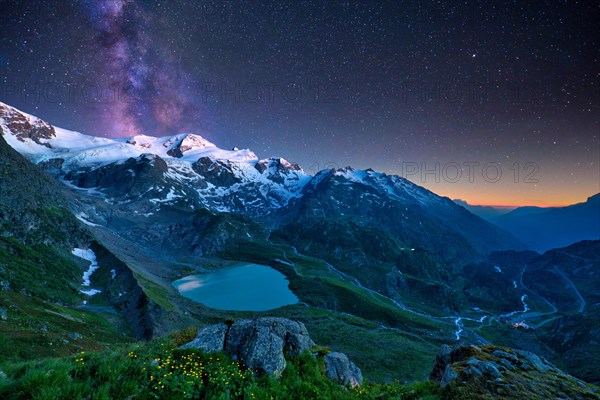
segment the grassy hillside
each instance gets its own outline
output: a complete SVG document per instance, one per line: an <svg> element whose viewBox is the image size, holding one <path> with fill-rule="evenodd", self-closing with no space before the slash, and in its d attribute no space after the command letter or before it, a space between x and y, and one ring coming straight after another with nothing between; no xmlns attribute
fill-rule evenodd
<svg viewBox="0 0 600 400"><path fill-rule="evenodd" d="M321 358L306 353L292 359L279 379L256 376L242 365L223 354L206 354L192 350L178 350L178 346L194 337L195 330L188 330L153 342L120 347L110 351L91 353L83 351L67 357L9 364L5 362L0 363L0 397L7 400L18 399L112 399L296 399L434 399L439 398L437 386L427 381L406 386L397 383L385 384L366 384L355 389L343 387L332 382L324 374L324 363Z"/></svg>
<svg viewBox="0 0 600 400"><path fill-rule="evenodd" d="M3 289L0 293L0 309L4 314L4 318L0 319L0 358L7 360L24 360L52 356L60 356L83 350L98 350L107 348L116 343L121 343L133 340L120 332L127 332L120 317L115 313L95 313L77 308L82 302L83 296L78 290L82 272L87 266L85 262L52 246L42 244L25 245L13 238L1 237L0 242L0 282L3 282Z"/></svg>

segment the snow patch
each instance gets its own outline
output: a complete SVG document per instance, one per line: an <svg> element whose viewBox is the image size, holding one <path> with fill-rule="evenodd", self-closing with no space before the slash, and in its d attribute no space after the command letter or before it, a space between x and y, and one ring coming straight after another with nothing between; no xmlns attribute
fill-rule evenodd
<svg viewBox="0 0 600 400"><path fill-rule="evenodd" d="M90 267L83 273L82 282L83 280L82 287L90 287L91 283L90 279L92 274L99 268L97 261L96 256L92 249L88 249L75 248L72 250L72 254L78 257L86 260L90 262ZM98 293L101 293L101 291L96 289L91 288L89 289L80 289L80 292L85 294L89 296L92 296Z"/></svg>
<svg viewBox="0 0 600 400"><path fill-rule="evenodd" d="M82 212L79 213L74 216L80 221L89 226L96 227L101 225L90 222L90 221L86 219L90 217L86 214Z"/></svg>
<svg viewBox="0 0 600 400"><path fill-rule="evenodd" d="M84 290L80 289L80 292L87 295L88 296L93 296L99 293L101 293L101 291L96 289L90 288L92 289L86 289Z"/></svg>
<svg viewBox="0 0 600 400"><path fill-rule="evenodd" d="M151 202L156 204L157 203L163 203L175 200L175 199L182 198L183 196L175 194L175 190L171 187L165 198L166 199L150 199ZM162 191L162 190L163 189L159 190Z"/></svg>

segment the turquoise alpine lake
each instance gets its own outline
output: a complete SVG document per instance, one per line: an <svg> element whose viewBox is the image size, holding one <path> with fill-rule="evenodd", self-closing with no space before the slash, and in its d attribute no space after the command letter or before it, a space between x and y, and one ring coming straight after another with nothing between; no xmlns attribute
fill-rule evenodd
<svg viewBox="0 0 600 400"><path fill-rule="evenodd" d="M248 263L241 263L231 267L217 270L213 272L188 276L173 282L173 286L185 297L211 308L222 310L247 311L265 311L297 303L298 299L288 287L289 283L283 274L269 267L261 265Z"/></svg>

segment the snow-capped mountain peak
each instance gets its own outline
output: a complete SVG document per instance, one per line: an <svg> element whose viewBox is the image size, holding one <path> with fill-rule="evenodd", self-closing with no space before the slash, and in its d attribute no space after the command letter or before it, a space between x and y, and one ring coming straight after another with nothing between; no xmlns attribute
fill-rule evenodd
<svg viewBox="0 0 600 400"><path fill-rule="evenodd" d="M210 148L216 148L216 146L212 143L201 136L189 133L190 134L181 134L170 137L162 144L167 150L167 154L179 158L183 156L187 151L200 150Z"/></svg>
<svg viewBox="0 0 600 400"><path fill-rule="evenodd" d="M54 127L46 122L38 118L20 111L3 103L0 103L0 131L14 132L15 139L23 143L27 141L31 141L44 146L44 140L56 137L56 133Z"/></svg>
<svg viewBox="0 0 600 400"><path fill-rule="evenodd" d="M127 138L126 143L128 144L146 149L151 149L157 140L157 138L155 137L149 136L139 134L141 135L136 135L129 138Z"/></svg>
<svg viewBox="0 0 600 400"><path fill-rule="evenodd" d="M284 159L279 157L269 157L271 158L263 159L257 162L256 167L257 170L262 173L266 170L269 174L277 172L283 172L292 171L303 172L302 168L296 163L291 163Z"/></svg>
<svg viewBox="0 0 600 400"><path fill-rule="evenodd" d="M90 136L56 127L38 118L20 111L13 107L0 102L0 128L8 143L18 151L37 163L54 158L61 158L66 160L76 159L78 165L99 166L147 153L151 153L166 159L178 159L192 162L196 161L201 157L209 157L213 159L222 159L242 163L248 162L255 164L258 160L256 154L247 149L222 150L202 136L191 133L185 133L161 137L155 137L141 134L126 138L119 138L113 139Z"/></svg>
<svg viewBox="0 0 600 400"><path fill-rule="evenodd" d="M255 153L248 149L223 150L202 136L192 133L183 133L170 136L156 137L140 134L129 137L111 139L91 136L55 127L42 120L0 103L0 128L7 143L25 156L60 177L68 184L85 189L88 193L102 197L107 201L121 204L149 200L151 208L164 203L185 201L192 208L197 204L216 211L233 211L251 214L257 214L286 205L290 199L299 196L302 188L311 178L298 165L279 158L270 158L259 161ZM174 193L170 196L164 197L163 193Z"/></svg>
<svg viewBox="0 0 600 400"><path fill-rule="evenodd" d="M197 134L187 133L163 137L140 135L127 138L110 139L90 136L62 129L0 103L0 129L8 144L81 194L77 211L89 216L85 222L105 226L111 223L103 213L93 217L98 204L116 205L123 218L147 218L151 221L162 218L162 209L194 211L203 208L216 212L234 212L253 217L270 215L276 219L282 216L288 220L309 217L342 219L347 218L363 223L386 226L394 232L405 235L408 231L421 236L423 223L432 227L441 222L479 242L485 240L491 243L498 238L507 243L508 239L450 200L439 196L403 178L371 170L357 170L350 168L324 170L311 177L295 164L277 156L259 160L251 150L224 150Z"/></svg>

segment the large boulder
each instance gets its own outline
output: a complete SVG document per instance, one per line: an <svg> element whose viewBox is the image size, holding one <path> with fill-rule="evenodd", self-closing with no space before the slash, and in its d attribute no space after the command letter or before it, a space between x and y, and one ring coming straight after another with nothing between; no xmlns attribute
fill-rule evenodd
<svg viewBox="0 0 600 400"><path fill-rule="evenodd" d="M530 352L488 345L484 346L458 346L452 349L447 346L442 346L435 360L430 377L431 380L437 382L443 390L443 398L512 399L559 399L600 399L597 389L576 378L565 373L554 366L544 359Z"/></svg>
<svg viewBox="0 0 600 400"><path fill-rule="evenodd" d="M286 367L285 355L294 356L311 349L314 345L303 323L283 318L267 317L253 320L240 320L235 322L229 327L223 323L207 327L199 331L198 337L182 347L187 348L196 348L206 352L224 351L241 361L255 372L279 376Z"/></svg>
<svg viewBox="0 0 600 400"><path fill-rule="evenodd" d="M450 356L453 350L447 345L442 345L438 353L434 362L430 376L430 380L437 382L441 382L443 376L445 372L447 365L451 364Z"/></svg>
<svg viewBox="0 0 600 400"><path fill-rule="evenodd" d="M363 381L361 370L352 362L348 358L345 354L337 352L332 352L325 356L324 359L326 366L326 373L327 377L344 386L350 385L354 387L361 385Z"/></svg>
<svg viewBox="0 0 600 400"><path fill-rule="evenodd" d="M307 330L303 323L283 318L269 318L250 320L241 320L234 323L228 333L225 347L225 351L238 358L254 371L266 373L272 375L279 375L285 369L286 365L284 354L297 355L313 347L314 343L309 336Z"/></svg>
<svg viewBox="0 0 600 400"><path fill-rule="evenodd" d="M285 340L278 332L270 330L270 326L252 321L240 321L240 323L234 324L231 328L226 345L225 350L235 358L239 358L242 362L254 371L278 376L282 373L286 366L286 361L284 355Z"/></svg>
<svg viewBox="0 0 600 400"><path fill-rule="evenodd" d="M186 344L181 348L195 348L209 353L213 352L224 351L240 361L255 372L278 376L286 369L286 356L295 356L310 350L314 345L303 323L283 318L266 317L253 320L239 320L228 326L223 323L209 326L200 330L197 336L192 342ZM356 386L362 384L363 380L361 371L345 354L333 352L325 357L326 375L333 380L343 385Z"/></svg>

